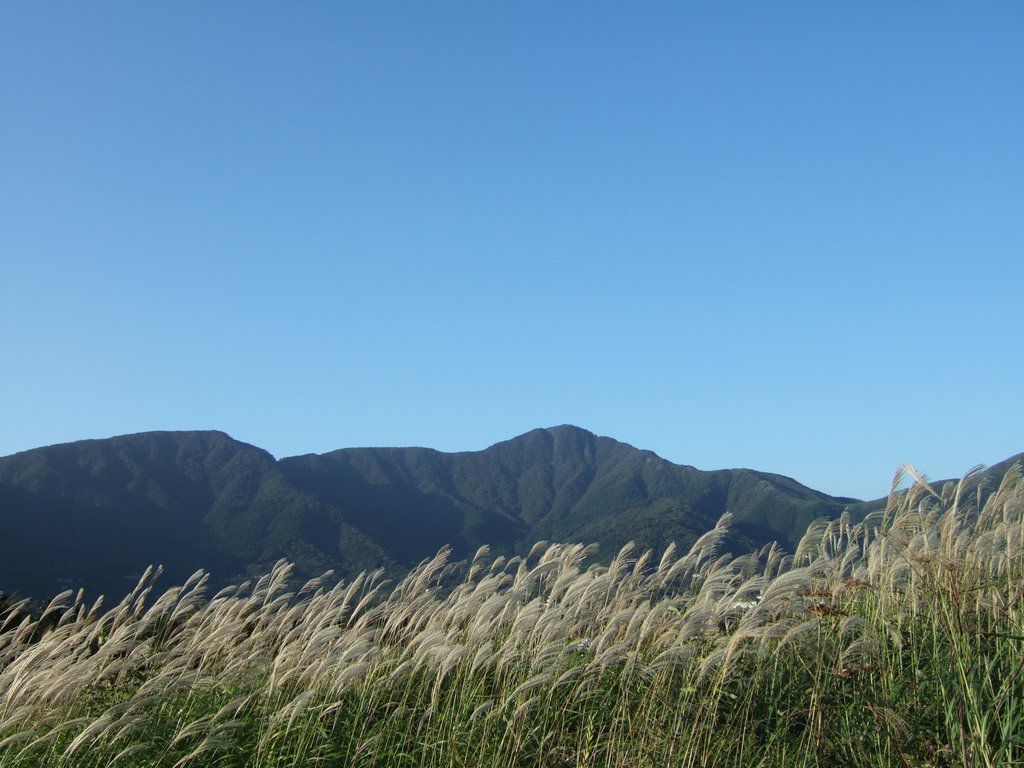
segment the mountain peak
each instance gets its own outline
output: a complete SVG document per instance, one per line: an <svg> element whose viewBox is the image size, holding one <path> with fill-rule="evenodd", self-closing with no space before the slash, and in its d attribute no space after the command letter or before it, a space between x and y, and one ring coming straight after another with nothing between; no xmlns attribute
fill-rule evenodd
<svg viewBox="0 0 1024 768"><path fill-rule="evenodd" d="M566 423L541 429L553 434L559 434L584 435L594 437L598 436L589 430L578 426Z"/></svg>

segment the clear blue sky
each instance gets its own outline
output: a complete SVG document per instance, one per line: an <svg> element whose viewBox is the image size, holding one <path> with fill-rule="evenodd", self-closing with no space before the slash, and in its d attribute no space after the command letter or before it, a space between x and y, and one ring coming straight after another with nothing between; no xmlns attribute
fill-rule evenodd
<svg viewBox="0 0 1024 768"><path fill-rule="evenodd" d="M1024 249L1024 5L1018 2L794 3L10 3L0 9L0 321L2 328L0 455L51 443L155 429L217 428L283 456L363 445L425 445L444 450L475 450L539 426L573 423L703 469L743 466L782 473L832 494L879 497L901 461L941 478L1024 451L1021 321Z"/></svg>

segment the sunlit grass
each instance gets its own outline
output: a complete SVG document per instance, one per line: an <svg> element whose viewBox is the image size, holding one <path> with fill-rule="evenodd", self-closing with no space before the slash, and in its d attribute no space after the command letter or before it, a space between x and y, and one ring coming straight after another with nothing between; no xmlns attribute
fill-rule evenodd
<svg viewBox="0 0 1024 768"><path fill-rule="evenodd" d="M846 517L813 525L792 557L775 547L734 559L720 554L728 517L681 556L671 547L659 556L624 548L607 567L585 567L590 551L579 545L538 545L528 558L492 559L483 548L470 563L450 564L444 551L391 587L374 572L332 587L326 578L294 589L284 562L262 579L208 596L203 573L153 599L153 573L112 610L82 603L82 595L61 594L38 617L13 609L0 622L0 767L199 766L744 766L1006 766L1024 764L1024 657L1021 598L1024 587L1024 483L1016 469L982 503L959 484L935 493L922 481L890 498L889 508L855 525Z"/></svg>

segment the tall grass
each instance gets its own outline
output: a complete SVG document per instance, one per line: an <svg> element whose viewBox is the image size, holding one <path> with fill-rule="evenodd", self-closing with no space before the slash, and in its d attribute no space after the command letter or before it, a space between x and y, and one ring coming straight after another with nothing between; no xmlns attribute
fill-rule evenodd
<svg viewBox="0 0 1024 768"><path fill-rule="evenodd" d="M967 481L936 492L922 482L891 496L888 508L855 525L847 518L813 524L792 556L773 546L736 559L720 554L729 516L682 555L670 546L660 557L625 546L606 567L584 567L592 551L580 545L539 544L527 558L492 559L483 547L469 563L451 564L444 550L391 588L374 572L331 587L328 575L294 590L285 562L261 579L207 596L203 573L153 599L154 573L147 574L133 592L108 611L69 592L56 597L39 617L14 609L0 620L0 766L96 767L443 766L980 766L1024 765L1024 633L1021 598L1024 587L1024 483L1016 469L985 499L966 493Z"/></svg>

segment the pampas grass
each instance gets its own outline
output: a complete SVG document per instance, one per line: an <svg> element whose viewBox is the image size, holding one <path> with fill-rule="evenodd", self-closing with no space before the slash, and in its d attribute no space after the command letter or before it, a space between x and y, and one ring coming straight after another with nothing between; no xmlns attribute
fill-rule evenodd
<svg viewBox="0 0 1024 768"><path fill-rule="evenodd" d="M578 545L538 543L526 558L492 558L485 546L467 563L452 563L445 549L392 586L377 572L332 585L329 574L296 587L284 561L260 579L207 595L204 572L154 598L158 569L147 572L134 590L110 610L69 592L57 596L35 617L20 603L0 618L0 768L41 765L62 768L341 766L805 766L868 765L985 767L1024 765L1024 614L1024 482L1015 468L987 498L969 491L968 479L935 491L913 472L909 490L891 493L887 509L856 524L846 516L813 524L791 557L775 545L735 559L721 552L729 517L680 555L673 544L660 555L623 546L607 566L585 566L594 550Z"/></svg>

